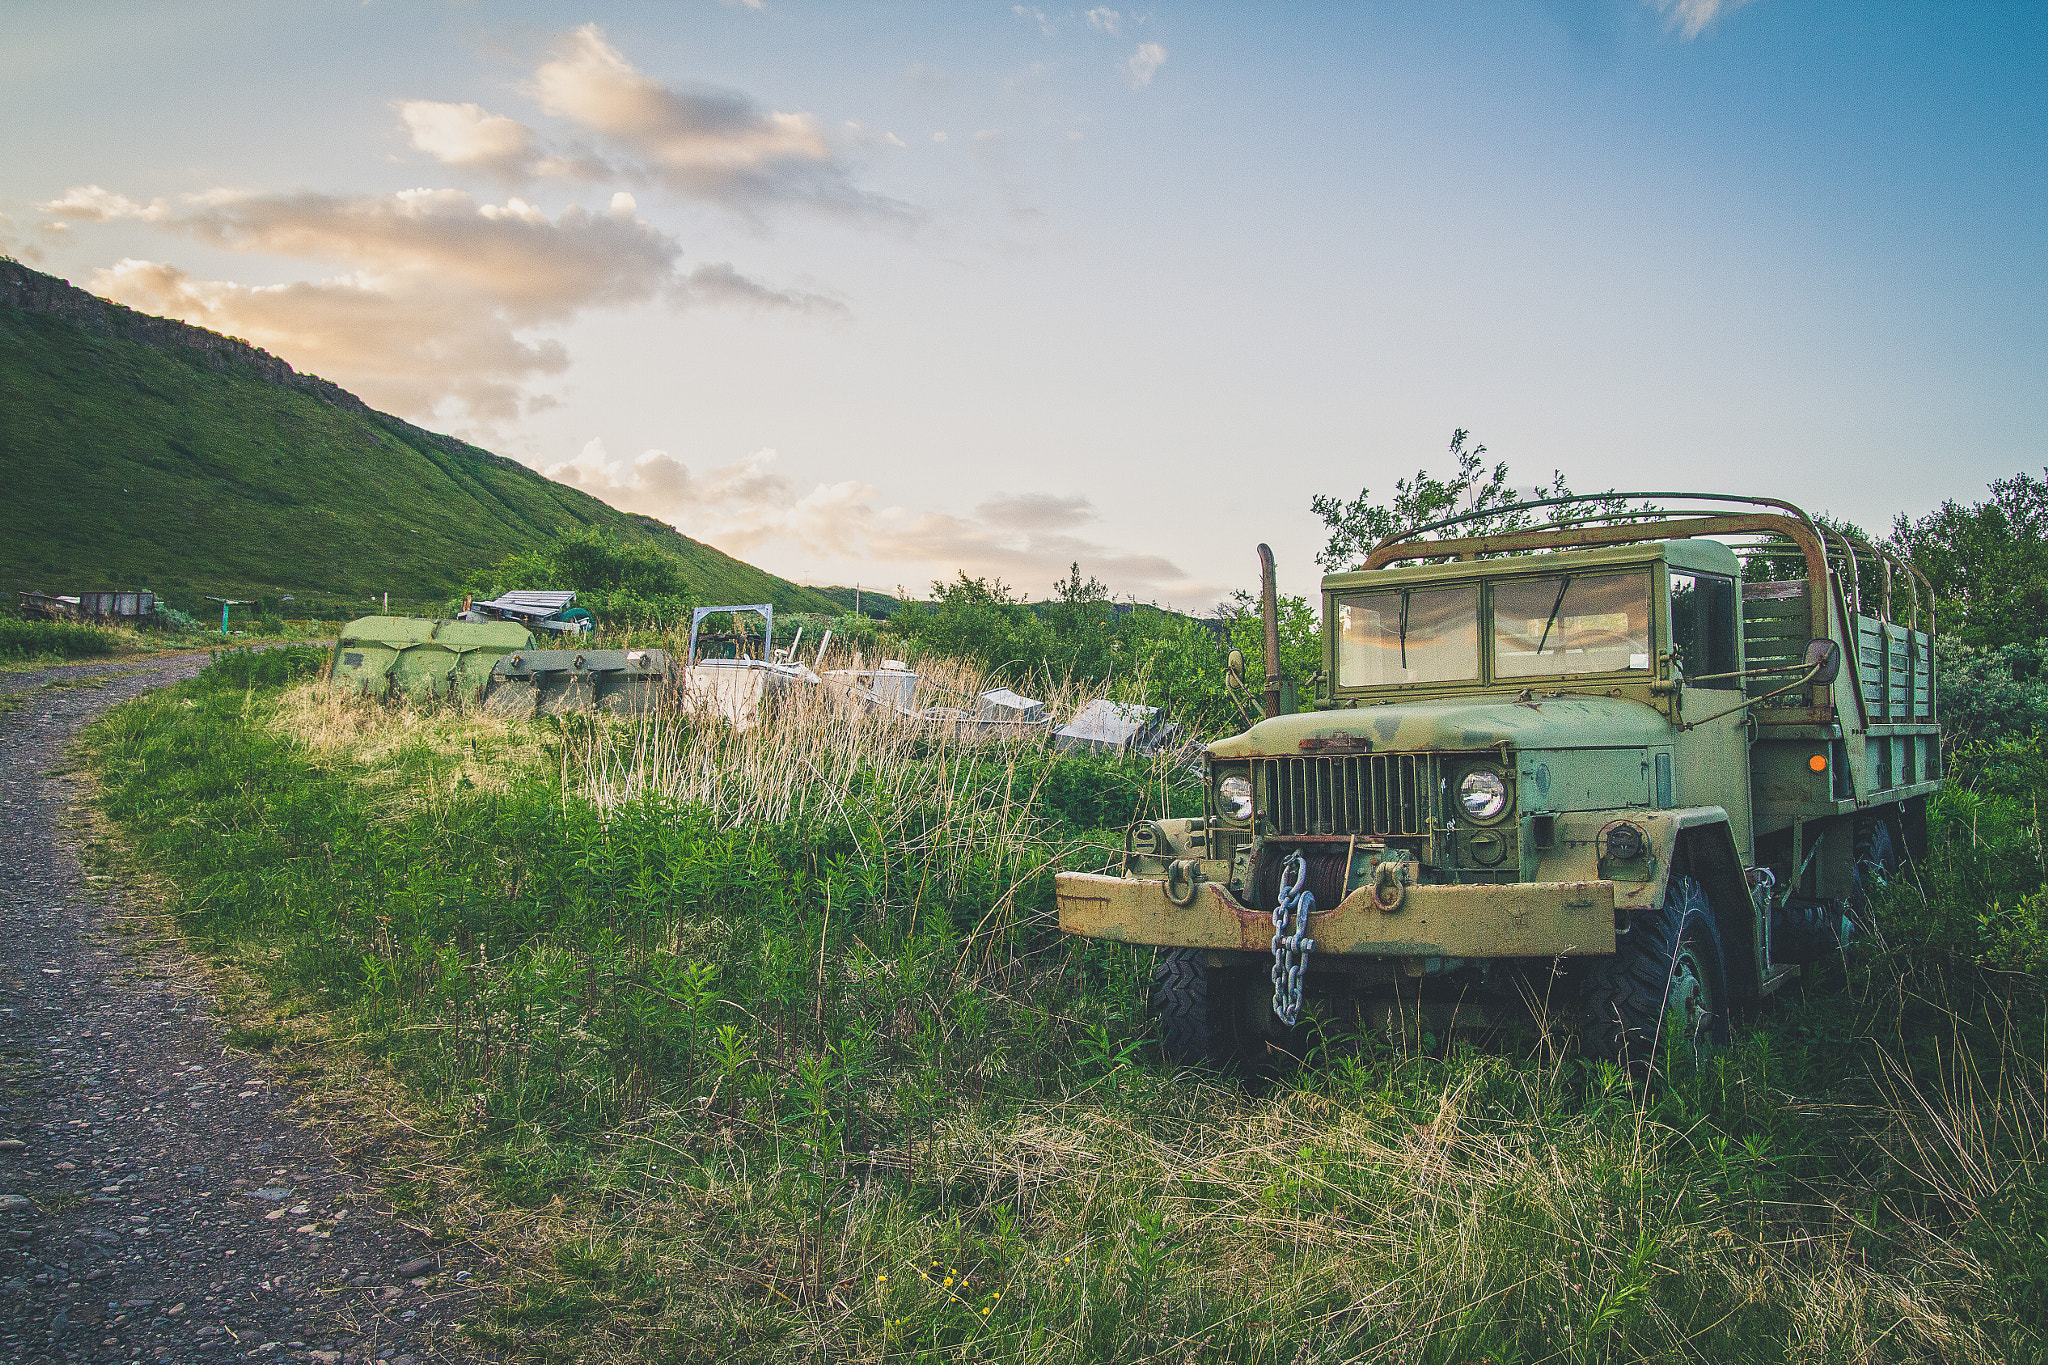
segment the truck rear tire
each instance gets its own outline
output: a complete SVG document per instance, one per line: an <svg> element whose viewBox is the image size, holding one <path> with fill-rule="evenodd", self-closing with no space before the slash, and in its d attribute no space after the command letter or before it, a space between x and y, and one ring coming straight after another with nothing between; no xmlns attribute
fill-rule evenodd
<svg viewBox="0 0 2048 1365"><path fill-rule="evenodd" d="M1866 812L1855 817L1851 889L1847 900L1820 901L1794 896L1773 913L1770 956L1775 964L1808 965L1835 954L1871 923L1871 904L1896 877L1902 864L1898 840L1885 808Z"/></svg>
<svg viewBox="0 0 2048 1365"><path fill-rule="evenodd" d="M1728 1040L1727 992L1719 935L1712 909L1699 883L1689 875L1672 874L1661 906L1635 913L1613 956L1585 959L1578 994L1580 1034L1588 1053L1644 1073L1654 1064L1659 1047L1667 1042L1699 1052Z"/></svg>
<svg viewBox="0 0 2048 1365"><path fill-rule="evenodd" d="M1851 935L1851 927L1840 902L1794 898L1773 912L1770 944L1772 962L1777 965L1808 965L1838 952Z"/></svg>
<svg viewBox="0 0 2048 1365"><path fill-rule="evenodd" d="M1863 812L1856 817L1851 912L1857 922L1867 922L1872 900L1880 895L1897 876L1901 865L1896 836L1884 809Z"/></svg>

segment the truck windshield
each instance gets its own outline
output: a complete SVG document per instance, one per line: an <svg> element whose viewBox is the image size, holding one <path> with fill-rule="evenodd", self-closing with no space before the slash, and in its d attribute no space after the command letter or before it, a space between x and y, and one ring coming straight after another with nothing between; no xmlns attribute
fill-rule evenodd
<svg viewBox="0 0 2048 1365"><path fill-rule="evenodd" d="M1494 676L1505 678L1650 669L1650 581L1647 572L1573 574L1499 582L1493 586Z"/></svg>
<svg viewBox="0 0 2048 1365"><path fill-rule="evenodd" d="M1464 585L1398 590L1341 599L1338 604L1337 685L1343 687L1470 680L1479 677L1478 585Z"/></svg>

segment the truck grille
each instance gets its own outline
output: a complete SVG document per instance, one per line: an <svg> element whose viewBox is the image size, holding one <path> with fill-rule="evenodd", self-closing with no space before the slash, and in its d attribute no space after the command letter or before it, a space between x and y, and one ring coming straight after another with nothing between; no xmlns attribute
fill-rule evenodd
<svg viewBox="0 0 2048 1365"><path fill-rule="evenodd" d="M1257 811L1277 835L1346 835L1411 836L1425 833L1438 808L1441 765L1434 754L1374 755L1255 759Z"/></svg>

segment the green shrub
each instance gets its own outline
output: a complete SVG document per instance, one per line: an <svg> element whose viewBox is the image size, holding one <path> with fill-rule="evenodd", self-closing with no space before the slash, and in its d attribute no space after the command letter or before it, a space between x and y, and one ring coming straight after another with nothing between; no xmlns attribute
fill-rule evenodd
<svg viewBox="0 0 2048 1365"><path fill-rule="evenodd" d="M1944 747L1954 752L1978 745L2024 740L2048 727L2048 641L1976 649L1952 636L1937 637L1935 653Z"/></svg>

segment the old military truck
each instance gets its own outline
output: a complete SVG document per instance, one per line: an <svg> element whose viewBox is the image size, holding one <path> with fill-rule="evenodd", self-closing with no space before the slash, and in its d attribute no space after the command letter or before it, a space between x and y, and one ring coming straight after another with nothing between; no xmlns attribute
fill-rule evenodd
<svg viewBox="0 0 2048 1365"><path fill-rule="evenodd" d="M1306 992L1337 997L1386 1020L1452 1011L1472 1023L1536 1008L1573 1017L1589 1051L1640 1065L1664 1042L1723 1040L1732 1013L1776 990L1850 930L1872 885L1924 841L1926 799L1940 784L1930 586L1910 564L1774 500L1640 493L1659 509L1620 522L1585 499L1544 499L1511 509L1554 519L1540 530L1462 535L1459 517L1381 541L1359 569L1323 579L1324 667L1312 708L1268 718L1207 748L1207 816L1136 826L1119 875L1061 874L1055 895L1065 932L1155 947L1154 1005L1168 1057L1198 1061L1289 1042Z"/></svg>

